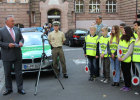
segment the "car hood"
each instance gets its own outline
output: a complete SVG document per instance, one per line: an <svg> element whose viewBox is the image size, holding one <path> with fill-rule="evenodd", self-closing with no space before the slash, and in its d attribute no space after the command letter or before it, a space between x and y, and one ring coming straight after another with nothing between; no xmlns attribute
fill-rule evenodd
<svg viewBox="0 0 140 100"><path fill-rule="evenodd" d="M43 51L43 47L41 46L36 45L34 46L25 46L21 48L22 52L22 59L30 59L37 58L41 58L41 56ZM52 54L51 53L51 49L50 45L45 45L45 52L47 56L51 56Z"/></svg>

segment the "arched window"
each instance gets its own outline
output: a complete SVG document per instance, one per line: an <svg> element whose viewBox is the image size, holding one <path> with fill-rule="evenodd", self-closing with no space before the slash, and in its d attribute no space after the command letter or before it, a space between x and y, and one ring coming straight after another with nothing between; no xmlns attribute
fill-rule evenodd
<svg viewBox="0 0 140 100"><path fill-rule="evenodd" d="M75 0L75 11L76 13L80 13L83 12L84 8L84 1L82 0Z"/></svg>
<svg viewBox="0 0 140 100"><path fill-rule="evenodd" d="M106 3L106 12L109 13L116 13L116 0L107 0Z"/></svg>
<svg viewBox="0 0 140 100"><path fill-rule="evenodd" d="M100 11L100 0L90 0L89 5L89 12L92 13L99 13Z"/></svg>

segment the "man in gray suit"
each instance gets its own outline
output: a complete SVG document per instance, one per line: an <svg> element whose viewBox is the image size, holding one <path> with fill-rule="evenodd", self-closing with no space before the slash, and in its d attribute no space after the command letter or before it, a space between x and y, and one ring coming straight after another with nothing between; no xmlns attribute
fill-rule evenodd
<svg viewBox="0 0 140 100"><path fill-rule="evenodd" d="M14 66L15 75L16 77L16 81L19 95L20 94L25 94L24 89L23 91L23 86L22 69L22 58L21 47L23 46L24 40L19 28L15 27L14 26L14 18L11 16L7 16L9 17L6 17L5 21L6 25L2 28L0 30L0 40L1 54L1 58L3 62L5 77L5 85L6 89L3 94L3 95L7 95L13 92L12 87L12 81L11 74L12 66Z"/></svg>

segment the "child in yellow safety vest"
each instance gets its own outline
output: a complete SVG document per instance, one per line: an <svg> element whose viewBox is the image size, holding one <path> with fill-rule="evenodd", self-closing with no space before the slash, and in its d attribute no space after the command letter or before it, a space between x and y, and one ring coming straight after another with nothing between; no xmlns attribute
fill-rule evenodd
<svg viewBox="0 0 140 100"><path fill-rule="evenodd" d="M120 76L120 62L117 57L117 51L120 37L120 33L119 29L120 31L119 26L116 25L112 27L112 32L111 36L109 40L109 55L111 56L110 59L110 64L112 68L113 79L113 83L112 86L119 86Z"/></svg>
<svg viewBox="0 0 140 100"><path fill-rule="evenodd" d="M88 65L90 72L90 74L89 81L93 81L96 77L98 73L98 70L96 64L96 60L99 56L99 44L98 39L99 39L98 35L95 34L96 30L96 27L92 26L90 28L90 34L85 37L85 39L84 48L83 46L85 56L88 58Z"/></svg>
<svg viewBox="0 0 140 100"><path fill-rule="evenodd" d="M138 37L135 42L134 47L133 53L132 60L134 63L137 69L139 69L139 75L140 73L140 27L138 27L138 29L137 33ZM137 94L139 94L138 91Z"/></svg>
<svg viewBox="0 0 140 100"><path fill-rule="evenodd" d="M108 53L109 45L109 37L107 36L108 32L108 27L103 27L102 30L102 36L100 37L99 44L100 53L101 59L103 70L103 75L104 77L101 81L101 82L106 83L108 83L110 79L110 62Z"/></svg>
<svg viewBox="0 0 140 100"><path fill-rule="evenodd" d="M121 67L124 79L125 84L126 85L119 90L123 91L130 91L131 89L131 56L133 51L134 41L135 43L135 38L132 30L131 27L127 26L125 27L124 28L123 33L122 37L121 37L119 42L117 56L118 54L118 60L121 61Z"/></svg>

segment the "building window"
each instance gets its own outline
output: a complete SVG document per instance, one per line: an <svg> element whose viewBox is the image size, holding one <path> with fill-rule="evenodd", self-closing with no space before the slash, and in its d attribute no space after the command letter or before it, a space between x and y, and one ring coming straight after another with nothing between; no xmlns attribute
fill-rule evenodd
<svg viewBox="0 0 140 100"><path fill-rule="evenodd" d="M100 11L100 0L90 0L89 5L89 12L92 13L99 13Z"/></svg>
<svg viewBox="0 0 140 100"><path fill-rule="evenodd" d="M30 1L28 0L20 0L20 3L28 3Z"/></svg>
<svg viewBox="0 0 140 100"><path fill-rule="evenodd" d="M33 25L36 21L35 18L36 20L35 15L35 11L32 11L31 16L31 23L33 23Z"/></svg>
<svg viewBox="0 0 140 100"><path fill-rule="evenodd" d="M7 3L15 3L15 0L7 0Z"/></svg>
<svg viewBox="0 0 140 100"><path fill-rule="evenodd" d="M84 1L82 0L75 0L75 12L78 13L82 13L84 9Z"/></svg>
<svg viewBox="0 0 140 100"><path fill-rule="evenodd" d="M106 12L109 13L116 13L116 0L107 0L106 3Z"/></svg>

